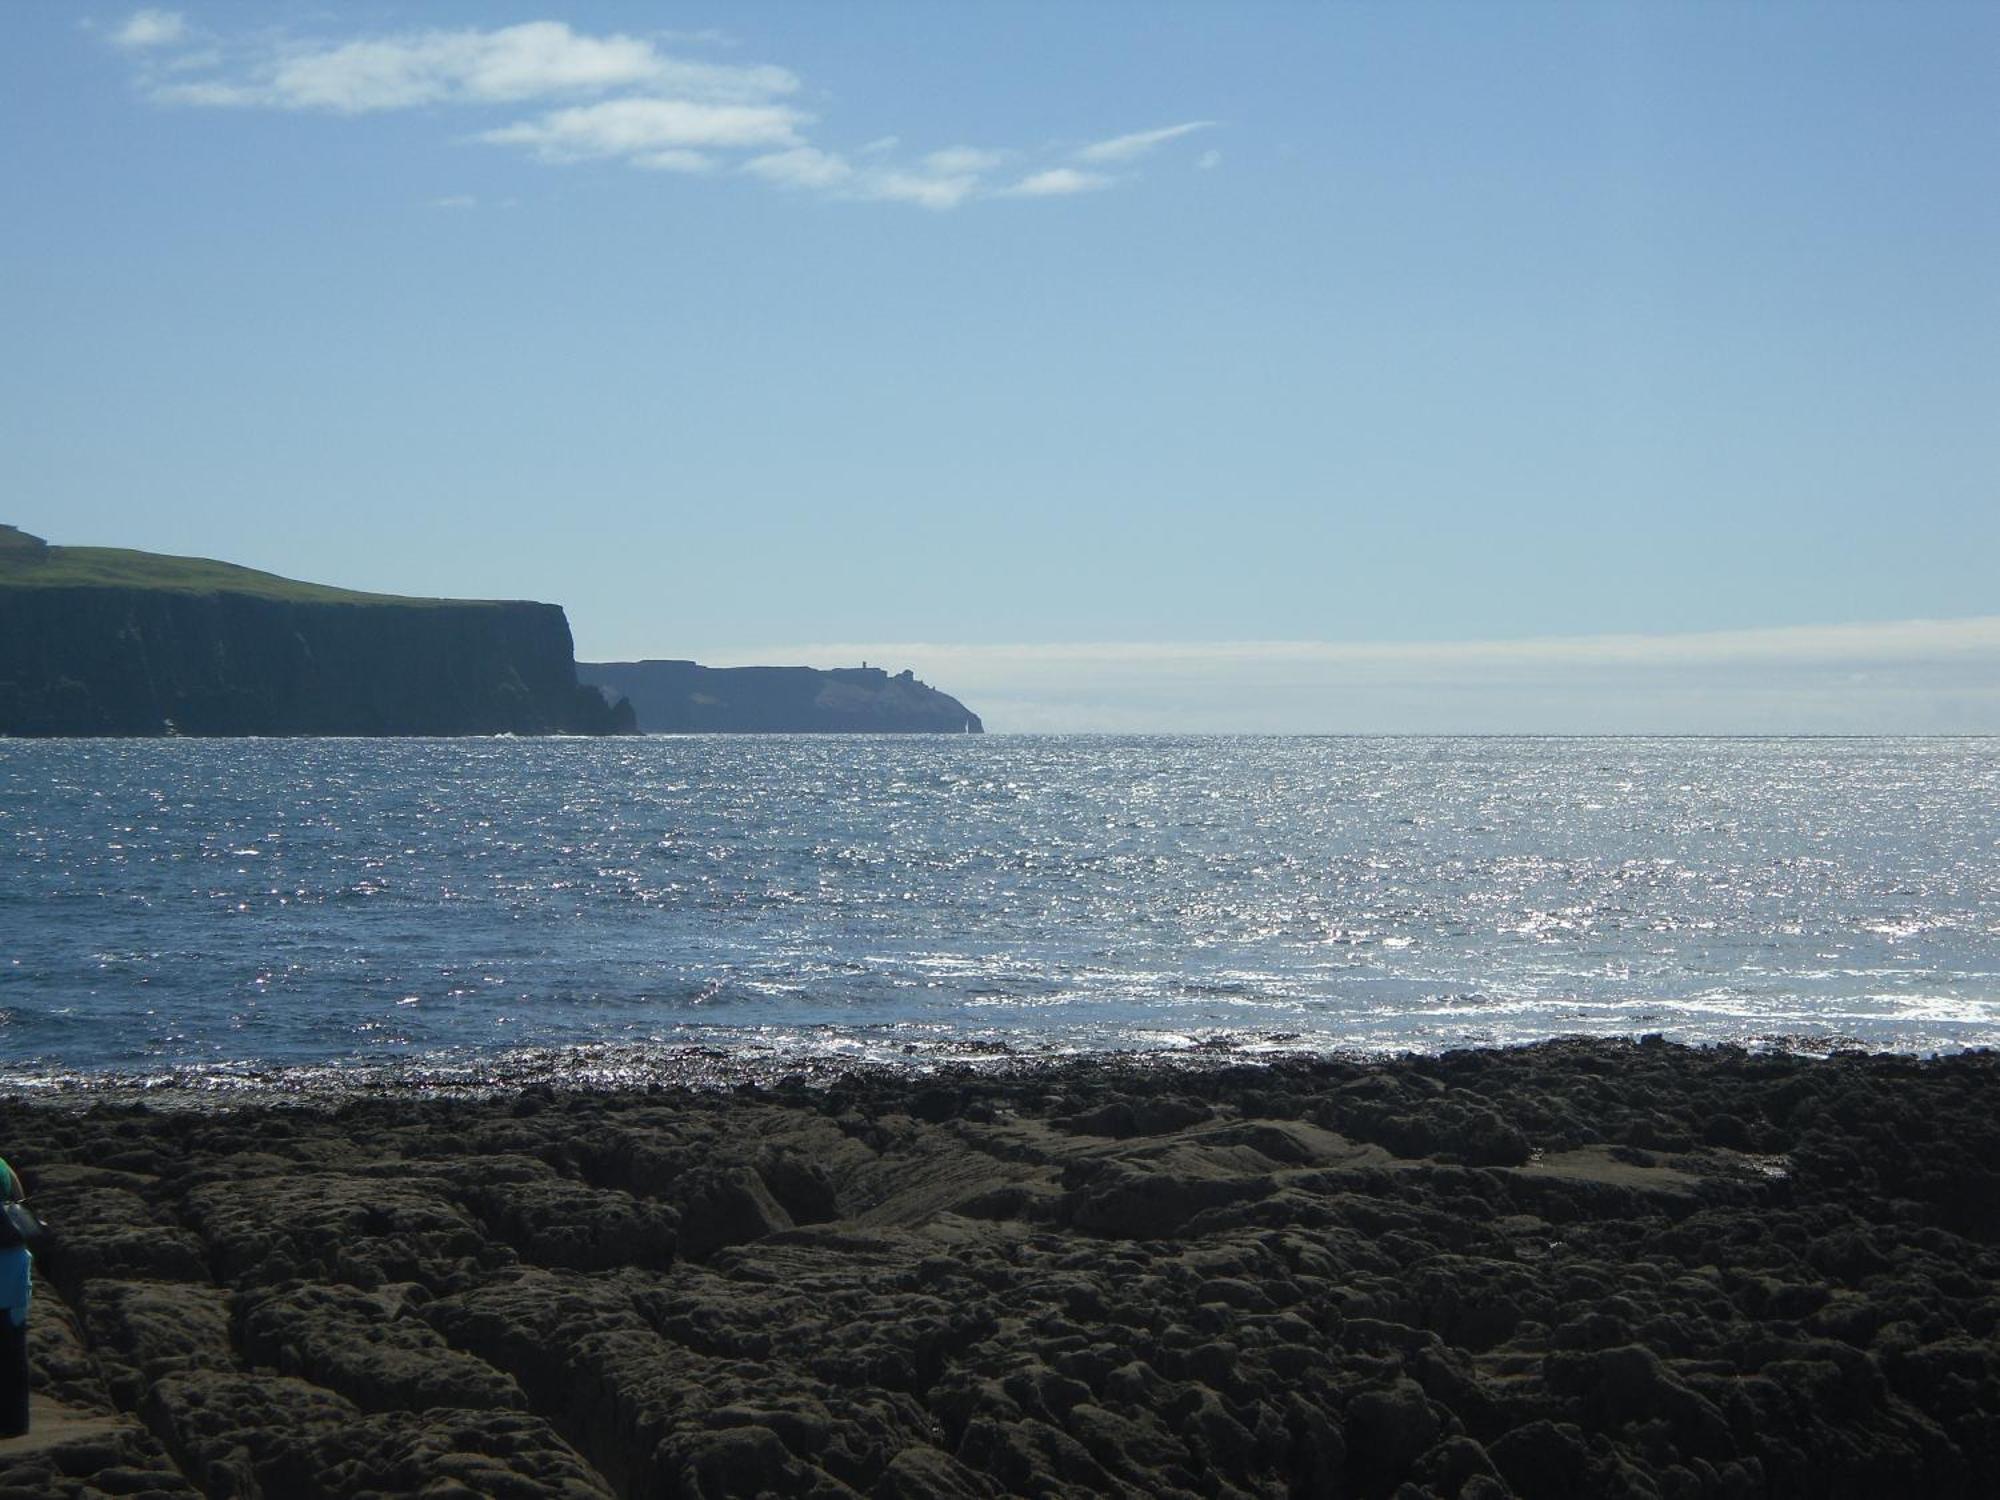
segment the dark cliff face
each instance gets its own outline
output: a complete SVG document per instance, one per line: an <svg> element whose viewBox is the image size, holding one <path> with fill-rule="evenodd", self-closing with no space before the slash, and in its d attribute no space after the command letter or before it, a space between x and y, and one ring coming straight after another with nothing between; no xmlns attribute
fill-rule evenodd
<svg viewBox="0 0 2000 1500"><path fill-rule="evenodd" d="M835 732L946 733L982 732L981 720L955 699L918 681L907 671L893 676L878 668L820 670L801 667L708 668L690 661L653 660L636 662L577 664L579 679L632 702L642 732Z"/></svg>
<svg viewBox="0 0 2000 1500"><path fill-rule="evenodd" d="M370 603L295 601L236 594L107 587L0 588L0 733L27 735L420 735L631 731L632 719L577 682L567 619L557 605L512 602Z"/></svg>

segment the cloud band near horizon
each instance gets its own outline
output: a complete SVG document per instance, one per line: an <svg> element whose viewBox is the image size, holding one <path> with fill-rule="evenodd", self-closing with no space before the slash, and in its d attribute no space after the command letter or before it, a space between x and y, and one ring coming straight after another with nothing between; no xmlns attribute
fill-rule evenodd
<svg viewBox="0 0 2000 1500"><path fill-rule="evenodd" d="M2000 733L2000 615L1958 620L1922 620L1651 635L1627 634L1492 641L1357 643L1304 641L988 644L901 642L794 644L710 651L701 658L710 665L906 666L980 713L991 729L1060 732L1824 734Z"/></svg>

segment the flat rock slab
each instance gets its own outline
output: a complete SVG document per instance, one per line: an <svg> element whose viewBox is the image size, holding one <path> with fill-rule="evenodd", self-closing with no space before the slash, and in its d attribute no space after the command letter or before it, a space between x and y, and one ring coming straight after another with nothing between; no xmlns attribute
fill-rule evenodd
<svg viewBox="0 0 2000 1500"><path fill-rule="evenodd" d="M351 1496L654 1497L1124 1496L1499 1500L1516 1497L1984 1496L2000 1466L2000 1062L1992 1057L1819 1059L1626 1043L1566 1043L1378 1063L1326 1059L1194 1068L1091 1061L994 1073L852 1074L822 1086L447 1098L404 1092L235 1110L0 1101L0 1141L52 1224L30 1344L43 1400L30 1439L0 1446L0 1500L123 1494L338 1500Z"/></svg>
<svg viewBox="0 0 2000 1500"><path fill-rule="evenodd" d="M25 1457L48 1449L86 1442L112 1440L144 1432L143 1424L125 1414L110 1415L71 1408L37 1393L31 1396L30 1431L25 1435L0 1439L0 1469Z"/></svg>
<svg viewBox="0 0 2000 1500"><path fill-rule="evenodd" d="M0 1500L92 1500L105 1495L129 1496L141 1500L192 1500L200 1494L142 1423L127 1414L112 1415L76 1408L37 1394L31 1396L30 1429L26 1435L0 1440Z"/></svg>

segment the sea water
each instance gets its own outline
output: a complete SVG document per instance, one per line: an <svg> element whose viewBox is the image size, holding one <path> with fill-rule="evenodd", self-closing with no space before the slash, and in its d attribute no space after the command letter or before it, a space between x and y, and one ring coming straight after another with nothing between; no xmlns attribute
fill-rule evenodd
<svg viewBox="0 0 2000 1500"><path fill-rule="evenodd" d="M1924 1052L2000 1044L2000 748L1995 739L1653 739L993 737L664 737L611 740L0 741L0 1068L16 1086L93 1077L231 1079L290 1069L478 1070L536 1057L558 1071L669 1056L887 1061L1142 1049L1389 1051L1514 1043L1572 1033Z"/></svg>

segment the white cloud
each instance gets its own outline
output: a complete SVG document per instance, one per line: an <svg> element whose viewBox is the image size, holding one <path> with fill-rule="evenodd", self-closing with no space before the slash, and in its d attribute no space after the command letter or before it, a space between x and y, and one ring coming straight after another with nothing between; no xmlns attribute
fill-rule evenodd
<svg viewBox="0 0 2000 1500"><path fill-rule="evenodd" d="M432 207L448 210L469 210L477 207L478 201L474 195L457 194L440 197L432 200Z"/></svg>
<svg viewBox="0 0 2000 1500"><path fill-rule="evenodd" d="M828 190L840 187L849 182L854 175L853 168L842 157L810 147L802 147L752 158L743 165L745 171L778 185L794 188Z"/></svg>
<svg viewBox="0 0 2000 1500"><path fill-rule="evenodd" d="M537 20L491 29L427 29L340 38L301 39L270 30L204 39L196 49L176 13L143 9L128 20L116 39L135 54L138 83L156 103L203 108L270 109L343 115L446 108L485 112L469 139L517 149L551 165L606 160L653 172L696 175L733 167L770 184L838 200L905 203L943 212L975 199L1073 195L1114 185L1114 176L1060 161L1035 171L1021 150L959 144L907 156L897 136L882 136L846 153L809 138L815 117L791 102L801 83L791 70L771 64L730 65L675 57L660 49L674 33L590 35L559 21ZM1124 162L1208 123L1199 121L1103 140L1072 154L1072 161ZM679 39L727 43L719 34L696 33Z"/></svg>
<svg viewBox="0 0 2000 1500"><path fill-rule="evenodd" d="M1416 643L1267 642L968 645L869 642L778 646L701 653L710 664L901 662L980 712L992 729L1079 731L1603 733L2000 733L2000 617L1715 632Z"/></svg>
<svg viewBox="0 0 2000 1500"><path fill-rule="evenodd" d="M1195 163L1196 168L1204 171L1211 170L1218 166L1222 159L1222 153L1214 148L1202 153Z"/></svg>
<svg viewBox="0 0 2000 1500"><path fill-rule="evenodd" d="M152 91L155 102L202 107L251 107L262 102L257 90L249 87L216 80L203 80L195 82L160 86Z"/></svg>
<svg viewBox="0 0 2000 1500"><path fill-rule="evenodd" d="M745 162L743 170L777 185L855 201L907 202L939 211L955 207L977 192L980 178L969 173L945 174L929 171L914 171L870 165L859 169L842 156L807 146L757 157Z"/></svg>
<svg viewBox="0 0 2000 1500"><path fill-rule="evenodd" d="M1088 172L1069 167L1059 167L1035 173L1002 190L1006 196L1037 197L1073 195L1102 189L1111 185L1114 179L1104 174Z"/></svg>
<svg viewBox="0 0 2000 1500"><path fill-rule="evenodd" d="M1119 136L1093 143L1077 150L1074 155L1077 160L1094 164L1116 164L1134 160L1149 153L1163 143L1213 126L1214 122L1205 120L1188 122Z"/></svg>
<svg viewBox="0 0 2000 1500"><path fill-rule="evenodd" d="M564 95L591 95L632 88L710 104L754 104L794 92L799 80L785 68L690 62L663 54L649 41L617 34L595 37L578 34L562 22L536 21L493 30L423 31L337 43L282 43L249 58L238 76L160 92L160 98L179 103L254 105L275 108L360 113L444 103L507 103Z"/></svg>
<svg viewBox="0 0 2000 1500"><path fill-rule="evenodd" d="M490 143L524 146L545 160L560 162L607 156L637 156L671 150L786 146L798 142L796 127L804 117L785 106L713 104L666 98L624 98L551 111L537 118L481 133L478 139Z"/></svg>
<svg viewBox="0 0 2000 1500"><path fill-rule="evenodd" d="M110 34L110 40L119 47L136 50L173 45L183 40L187 34L186 22L182 13L155 9L142 9L135 12L115 31Z"/></svg>
<svg viewBox="0 0 2000 1500"><path fill-rule="evenodd" d="M270 81L275 102L298 108L325 108L349 112L403 108L445 100L458 94L489 101L523 100L551 93L597 91L647 80L655 62L649 45L623 37L598 39L574 36L562 23L533 23L492 32L438 32L353 43L299 55L280 62Z"/></svg>
<svg viewBox="0 0 2000 1500"><path fill-rule="evenodd" d="M934 210L955 208L978 191L979 179L971 175L937 175L926 172L884 171L865 174L853 195L867 200L911 203Z"/></svg>
<svg viewBox="0 0 2000 1500"><path fill-rule="evenodd" d="M711 172L716 164L714 157L696 151L683 149L669 149L639 154L632 158L633 165L650 170L694 174Z"/></svg>

